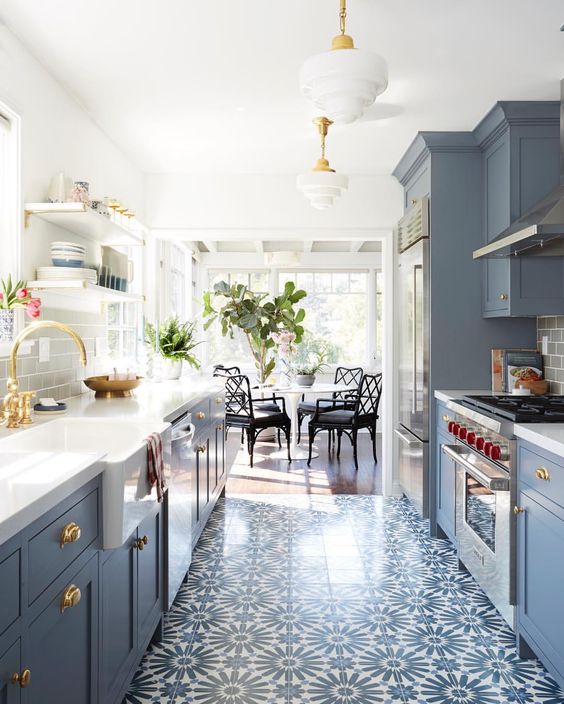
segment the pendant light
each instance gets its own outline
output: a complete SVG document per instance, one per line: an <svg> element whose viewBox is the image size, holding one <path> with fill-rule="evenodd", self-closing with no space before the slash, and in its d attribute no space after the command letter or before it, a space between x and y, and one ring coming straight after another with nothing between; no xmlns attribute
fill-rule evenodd
<svg viewBox="0 0 564 704"><path fill-rule="evenodd" d="M387 66L383 58L369 51L355 49L352 37L346 34L346 0L340 0L340 34L333 38L331 50L311 57L303 64L300 73L300 87L303 94L312 101L317 108L334 122L340 124L353 122L359 118L367 107L374 103L376 97L385 91L388 85Z"/></svg>
<svg viewBox="0 0 564 704"><path fill-rule="evenodd" d="M317 161L311 172L298 176L297 183L298 188L310 202L313 207L320 210L326 209L332 206L335 199L342 195L348 189L348 176L337 174L330 166L325 156L325 142L329 127L333 122L325 117L319 117L312 120L318 129L321 139L321 156Z"/></svg>

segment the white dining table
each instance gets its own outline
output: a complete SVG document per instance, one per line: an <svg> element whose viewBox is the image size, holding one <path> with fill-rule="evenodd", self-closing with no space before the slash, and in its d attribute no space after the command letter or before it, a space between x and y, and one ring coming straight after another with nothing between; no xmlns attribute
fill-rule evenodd
<svg viewBox="0 0 564 704"><path fill-rule="evenodd" d="M284 386L276 385L263 390L266 392L278 394L283 396L286 400L289 407L288 410L291 422L291 432L290 455L293 460L301 460L308 459L309 450L302 447L297 443L298 433L298 407L302 394L320 394L328 396L336 392L342 392L354 389L344 384L320 383L315 383L311 386L300 386L296 385L288 386ZM276 452L270 456L276 459L287 459L287 451L284 449ZM312 458L318 457L319 453L314 445L312 454Z"/></svg>

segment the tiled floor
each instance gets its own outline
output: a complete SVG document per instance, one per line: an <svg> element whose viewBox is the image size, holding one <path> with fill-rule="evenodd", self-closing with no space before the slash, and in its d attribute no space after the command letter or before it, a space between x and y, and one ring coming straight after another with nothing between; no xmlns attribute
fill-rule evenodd
<svg viewBox="0 0 564 704"><path fill-rule="evenodd" d="M228 704L367 704L399 702L414 704L494 704L498 702L546 704L564 704L564 696L537 661L518 660L512 634L470 576L458 571L455 555L448 543L428 538L426 525L403 499L386 500L376 496L254 496L229 498L218 505L196 551L188 582L169 616L165 641L147 653L126 700L130 704L163 703Z"/></svg>

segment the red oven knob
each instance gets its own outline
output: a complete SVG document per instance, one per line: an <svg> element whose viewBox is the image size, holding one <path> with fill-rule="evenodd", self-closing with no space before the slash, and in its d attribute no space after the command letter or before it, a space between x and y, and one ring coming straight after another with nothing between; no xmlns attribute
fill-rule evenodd
<svg viewBox="0 0 564 704"><path fill-rule="evenodd" d="M453 430L455 425L455 421L452 420L448 422L448 431L449 433L453 433Z"/></svg>
<svg viewBox="0 0 564 704"><path fill-rule="evenodd" d="M458 436L461 440L465 440L467 437L468 430L466 427L462 426L461 425Z"/></svg>
<svg viewBox="0 0 564 704"><path fill-rule="evenodd" d="M489 457L493 444L491 441L487 441L484 443L483 452Z"/></svg>
<svg viewBox="0 0 564 704"><path fill-rule="evenodd" d="M476 441L476 433L473 431L468 431L466 438L467 443L470 445L475 445Z"/></svg>
<svg viewBox="0 0 564 704"><path fill-rule="evenodd" d="M476 439L475 445L477 450L483 452L484 449L485 439L483 436L478 436Z"/></svg>
<svg viewBox="0 0 564 704"><path fill-rule="evenodd" d="M493 444L487 454L493 460L500 460L501 456L501 448L499 445Z"/></svg>
<svg viewBox="0 0 564 704"><path fill-rule="evenodd" d="M460 426L458 423L455 423L453 427L452 433L457 437L459 436Z"/></svg>

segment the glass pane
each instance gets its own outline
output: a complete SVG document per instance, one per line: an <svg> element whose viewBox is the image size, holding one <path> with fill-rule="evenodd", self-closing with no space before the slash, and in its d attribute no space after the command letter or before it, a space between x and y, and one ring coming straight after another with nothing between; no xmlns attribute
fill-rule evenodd
<svg viewBox="0 0 564 704"><path fill-rule="evenodd" d="M250 276L250 287L253 292L258 293L267 293L269 290L269 272L252 272Z"/></svg>
<svg viewBox="0 0 564 704"><path fill-rule="evenodd" d="M224 272L212 271L210 269L209 276L209 287L213 290L214 285L222 281L227 281L229 284L229 278L228 274Z"/></svg>
<svg viewBox="0 0 564 704"><path fill-rule="evenodd" d="M301 272L297 274L296 281L297 288L306 290L309 294L313 292L314 288L314 277L313 273L309 272Z"/></svg>
<svg viewBox="0 0 564 704"><path fill-rule="evenodd" d="M108 350L111 357L115 358L120 355L119 342L119 330L108 330L107 334Z"/></svg>
<svg viewBox="0 0 564 704"><path fill-rule="evenodd" d="M331 292L331 273L323 272L317 272L314 279L315 285L315 293L324 292Z"/></svg>
<svg viewBox="0 0 564 704"><path fill-rule="evenodd" d="M344 293L348 292L349 288L349 273L333 273L332 278L332 291L335 293Z"/></svg>
<svg viewBox="0 0 564 704"><path fill-rule="evenodd" d="M109 304L107 310L107 324L110 326L115 326L119 325L120 304Z"/></svg>
<svg viewBox="0 0 564 704"><path fill-rule="evenodd" d="M360 272L350 272L350 288L351 292L360 293L366 291L366 282L367 274Z"/></svg>
<svg viewBox="0 0 564 704"><path fill-rule="evenodd" d="M235 272L231 274L231 281L232 285L235 284L242 284L248 287L249 283L249 274L246 272Z"/></svg>
<svg viewBox="0 0 564 704"><path fill-rule="evenodd" d="M496 499L495 494L467 473L466 474L466 523L489 549L495 552L496 505Z"/></svg>
<svg viewBox="0 0 564 704"><path fill-rule="evenodd" d="M130 327L136 327L138 320L138 308L137 304L131 303L127 304L123 304L124 310L124 322L125 326Z"/></svg>

